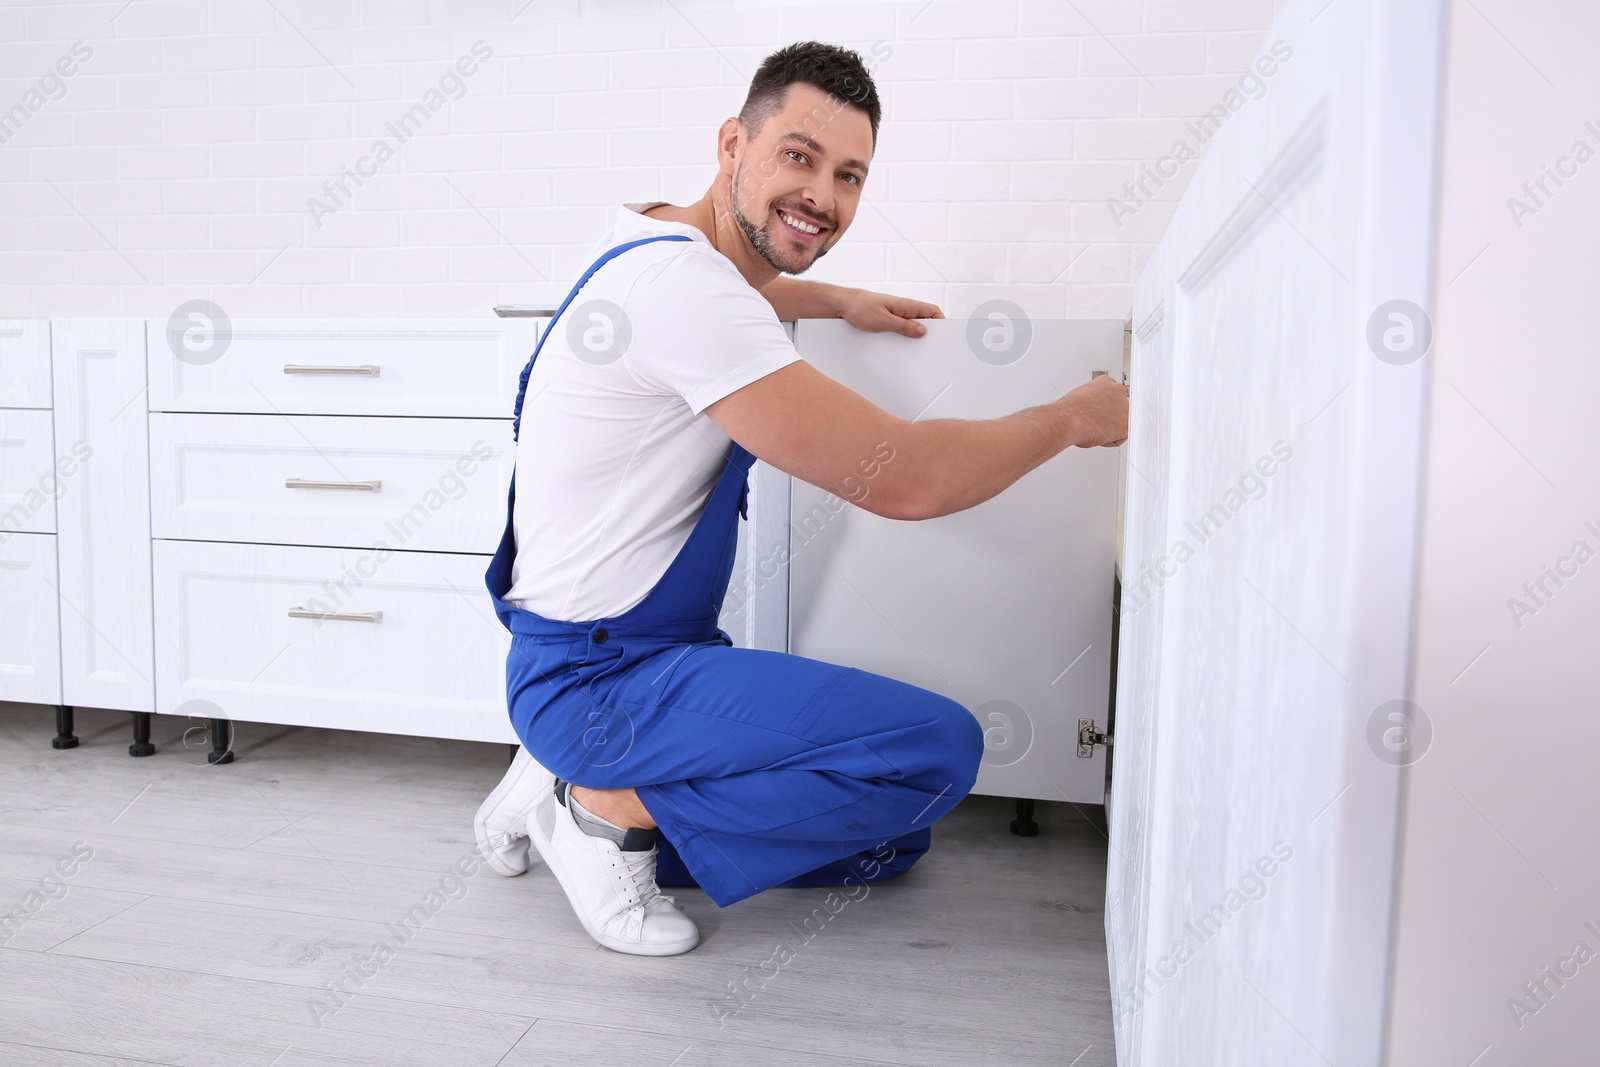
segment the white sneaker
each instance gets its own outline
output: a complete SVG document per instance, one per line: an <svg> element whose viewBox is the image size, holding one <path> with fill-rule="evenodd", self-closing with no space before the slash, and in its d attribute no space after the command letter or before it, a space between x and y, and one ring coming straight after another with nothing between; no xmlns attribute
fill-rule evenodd
<svg viewBox="0 0 1600 1067"><path fill-rule="evenodd" d="M622 953L656 956L680 954L695 947L700 936L694 922L678 908L673 897L661 893L655 881L657 847L626 851L608 838L589 835L579 827L561 789L541 798L527 824L530 840L557 878L585 931L600 945Z"/></svg>
<svg viewBox="0 0 1600 1067"><path fill-rule="evenodd" d="M473 821L480 855L492 870L507 877L524 874L529 864L527 823L529 816L538 802L551 794L556 777L537 763L524 747L520 747L504 777L479 808Z"/></svg>

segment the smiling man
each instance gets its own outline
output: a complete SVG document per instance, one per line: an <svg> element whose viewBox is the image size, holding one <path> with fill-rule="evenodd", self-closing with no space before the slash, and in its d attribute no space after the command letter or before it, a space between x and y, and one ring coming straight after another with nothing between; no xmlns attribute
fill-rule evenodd
<svg viewBox="0 0 1600 1067"><path fill-rule="evenodd" d="M718 623L754 457L893 519L926 519L982 503L1067 447L1118 444L1127 431L1123 387L1102 377L1054 402L994 420L900 420L807 365L788 339L779 319L841 316L861 329L923 335L932 304L782 277L803 272L844 236L859 206L876 142L881 105L857 53L813 42L783 48L761 64L739 116L723 123L716 141L719 170L706 194L691 206L625 205L534 352L516 406L517 460L505 533L485 579L498 615L514 636L507 662L508 709L524 748L476 815L476 835L491 867L510 876L527 870L529 841L555 874L585 931L617 952L670 956L698 943L697 927L659 886L698 885L721 907L773 886L859 885L904 873L930 846L930 826L973 787L983 743L977 719L955 700L880 675L781 653L733 648ZM872 493L851 492L870 470Z"/></svg>

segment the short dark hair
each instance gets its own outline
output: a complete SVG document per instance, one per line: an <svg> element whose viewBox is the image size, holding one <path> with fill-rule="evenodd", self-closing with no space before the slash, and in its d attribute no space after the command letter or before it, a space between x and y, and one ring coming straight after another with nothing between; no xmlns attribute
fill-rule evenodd
<svg viewBox="0 0 1600 1067"><path fill-rule="evenodd" d="M790 86L798 82L808 84L865 112L870 121L874 145L881 118L881 106L874 83L859 53L849 49L812 41L794 43L775 52L763 61L753 78L739 117L753 137L784 103Z"/></svg>

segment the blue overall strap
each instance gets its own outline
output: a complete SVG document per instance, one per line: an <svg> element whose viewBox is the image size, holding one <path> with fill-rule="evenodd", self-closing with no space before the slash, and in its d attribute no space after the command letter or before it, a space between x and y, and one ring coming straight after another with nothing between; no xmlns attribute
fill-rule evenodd
<svg viewBox="0 0 1600 1067"><path fill-rule="evenodd" d="M608 250L583 273L559 307L540 336L534 352L520 375L519 388L514 409L513 428L513 440L517 442L520 429L520 421L526 390L533 366L544 343L548 339L556 321L576 297L581 289L598 269L620 254L638 246L659 241L688 241L692 239L685 235L663 235L639 239L623 244Z"/></svg>

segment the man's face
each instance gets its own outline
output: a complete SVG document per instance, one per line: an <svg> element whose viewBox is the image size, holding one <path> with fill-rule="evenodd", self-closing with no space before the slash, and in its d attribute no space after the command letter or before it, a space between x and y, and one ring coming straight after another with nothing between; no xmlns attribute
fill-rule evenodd
<svg viewBox="0 0 1600 1067"><path fill-rule="evenodd" d="M872 153L873 137L869 116L863 111L806 83L790 85L784 104L741 149L731 180L731 199L734 218L754 250L774 268L790 274L801 274L837 242L854 217Z"/></svg>

